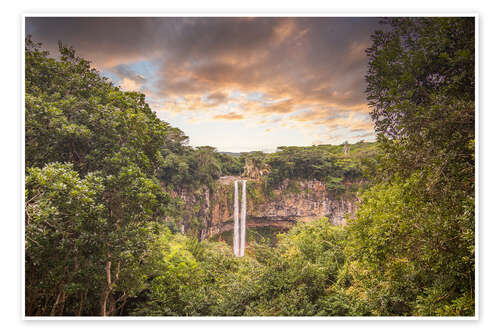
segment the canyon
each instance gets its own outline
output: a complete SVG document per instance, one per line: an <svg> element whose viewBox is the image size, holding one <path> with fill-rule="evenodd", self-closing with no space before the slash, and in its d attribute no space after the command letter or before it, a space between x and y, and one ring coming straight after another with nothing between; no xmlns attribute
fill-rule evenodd
<svg viewBox="0 0 500 333"><path fill-rule="evenodd" d="M246 223L248 228L270 226L285 229L289 229L299 221L309 222L320 217L327 217L333 225L346 225L347 217L353 215L360 202L359 196L351 193L334 195L328 191L325 184L317 180L292 180L286 179L282 182L269 188L262 182L254 179L232 176L220 177L213 189L206 186L201 187L195 191L179 190L172 193L174 197L182 199L185 203L186 214L182 216L179 227L182 233L196 230L197 237L201 240L232 230L234 226L233 214L234 210L234 180L247 180L247 219Z"/></svg>

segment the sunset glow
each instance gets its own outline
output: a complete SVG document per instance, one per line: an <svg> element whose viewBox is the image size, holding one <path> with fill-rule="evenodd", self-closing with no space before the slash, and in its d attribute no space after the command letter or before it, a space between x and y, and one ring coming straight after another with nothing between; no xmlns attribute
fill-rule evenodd
<svg viewBox="0 0 500 333"><path fill-rule="evenodd" d="M51 17L35 17L26 19L26 33L56 56L58 40L74 47L79 55L92 61L92 65L124 90L142 91L159 118L182 130L188 135L192 146L211 145L222 151L237 152L257 150L272 151L282 145L338 144L346 140L353 143L362 140L371 141L375 138L364 91L367 60L365 49L369 46L371 33L381 28L378 18L332 18L310 17L302 18L270 17L248 18L191 18L171 17L167 18Z"/></svg>

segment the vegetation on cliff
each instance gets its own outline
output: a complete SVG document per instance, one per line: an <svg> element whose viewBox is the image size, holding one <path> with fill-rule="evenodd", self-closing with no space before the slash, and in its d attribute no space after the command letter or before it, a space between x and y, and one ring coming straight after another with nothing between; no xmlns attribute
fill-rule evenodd
<svg viewBox="0 0 500 333"><path fill-rule="evenodd" d="M73 49L60 45L61 58L52 59L28 38L25 51L26 61L25 313L29 316L69 315L290 316L416 316L471 316L475 314L474 145L474 18L426 18L388 19L389 29L373 34L373 44L368 50L367 94L378 138L376 143L357 143L345 155L344 146L281 147L274 154L247 153L236 156L220 153L209 147L190 148L183 132L158 119L141 94L121 91L89 66L89 62L76 56ZM259 176L265 184L277 184L286 179L320 179L335 193L345 191L349 184L370 179L372 186L363 193L361 207L346 227L333 226L325 219L299 224L279 236L274 248L264 242L252 242L244 258L235 258L227 244L212 240L199 241L193 234L184 235L164 222L166 218L176 221L186 216L194 226L202 206L187 207L181 198L170 196L175 189L194 190L201 201L203 185L213 190L220 175L241 175L247 165L246 171ZM262 198L266 193L249 186L249 193Z"/></svg>
<svg viewBox="0 0 500 333"><path fill-rule="evenodd" d="M343 152L344 145L321 145L309 147L278 147L278 152L268 155L264 160L270 167L270 171L265 180L271 185L278 184L286 179L300 179L309 180L316 179L325 183L329 191L333 194L342 194L348 190L356 192L357 188L352 186L368 180L363 170L368 168L375 163L377 156L377 143L372 143L358 142L358 143L350 145L351 149L347 154Z"/></svg>
<svg viewBox="0 0 500 333"><path fill-rule="evenodd" d="M168 148L163 148L162 152L165 159L165 164L160 173L161 182L169 191L190 196L189 203L176 200L176 215L168 218L172 231L180 230L179 225L183 223L185 232L200 238L203 230L207 228L207 223L201 223L201 218L208 222L214 213L213 209L215 200L224 206L232 205L232 184L225 187L217 183L221 176L239 176L252 179L247 185L248 199L259 205L277 199L273 191L278 190L282 193L296 193L303 190L297 185L299 181L319 180L325 184L330 197L347 198L356 196L370 185L370 180L368 176L376 164L379 157L376 143L364 142L349 144L349 153L344 153L344 145L324 145L304 147L279 147L276 153L251 152L242 153L237 156L217 152L214 148L208 146L193 148L187 145L187 137L179 130L175 129L169 136ZM208 206L208 210L200 210L203 206Z"/></svg>

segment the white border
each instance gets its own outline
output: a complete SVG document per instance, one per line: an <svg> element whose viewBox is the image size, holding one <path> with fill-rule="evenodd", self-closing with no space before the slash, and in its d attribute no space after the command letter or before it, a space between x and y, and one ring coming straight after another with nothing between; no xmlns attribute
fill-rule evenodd
<svg viewBox="0 0 500 333"><path fill-rule="evenodd" d="M479 209L479 96L479 14L475 12L432 13L420 12L413 13L409 12L396 12L390 13L384 12L362 13L348 12L340 13L332 11L319 12L315 11L309 12L305 11L284 13L276 11L264 10L266 11L240 12L229 11L225 12L182 12L168 13L140 12L132 14L127 12L121 13L101 11L97 12L26 12L21 14L20 45L21 62L20 66L21 80L20 86L21 104L20 122L21 128L20 149L21 153L20 160L21 169L17 171L20 175L21 187L19 204L20 208L20 220L21 229L20 236L21 255L19 259L22 282L20 288L21 297L20 304L21 319L25 321L128 321L132 320L161 321L165 320L172 321L199 320L203 321L226 320L258 320L267 321L271 320L284 321L292 320L307 321L355 321L359 320L366 321L386 321L390 320L401 321L417 321L421 320L438 321L475 321L479 320ZM26 17L250 17L248 16L263 17L400 17L475 17L475 23L475 317L394 317L390 316L384 317L353 317L298 317L294 316L282 317L220 317L216 316L206 317L148 317L144 316L118 317L102 317L98 316L80 317L73 316L57 317L44 317L25 316L25 249L24 245L25 225L24 219L25 197L24 193L25 185L25 107L25 51L25 23Z"/></svg>

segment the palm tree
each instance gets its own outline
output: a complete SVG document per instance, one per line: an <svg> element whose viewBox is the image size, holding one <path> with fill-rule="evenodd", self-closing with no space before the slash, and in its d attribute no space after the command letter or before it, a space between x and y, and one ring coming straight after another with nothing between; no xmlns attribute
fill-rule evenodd
<svg viewBox="0 0 500 333"><path fill-rule="evenodd" d="M258 159L250 157L248 157L245 161L244 171L242 176L251 178L256 179L261 179L265 174L269 173L271 169L269 165L265 163L262 159Z"/></svg>

